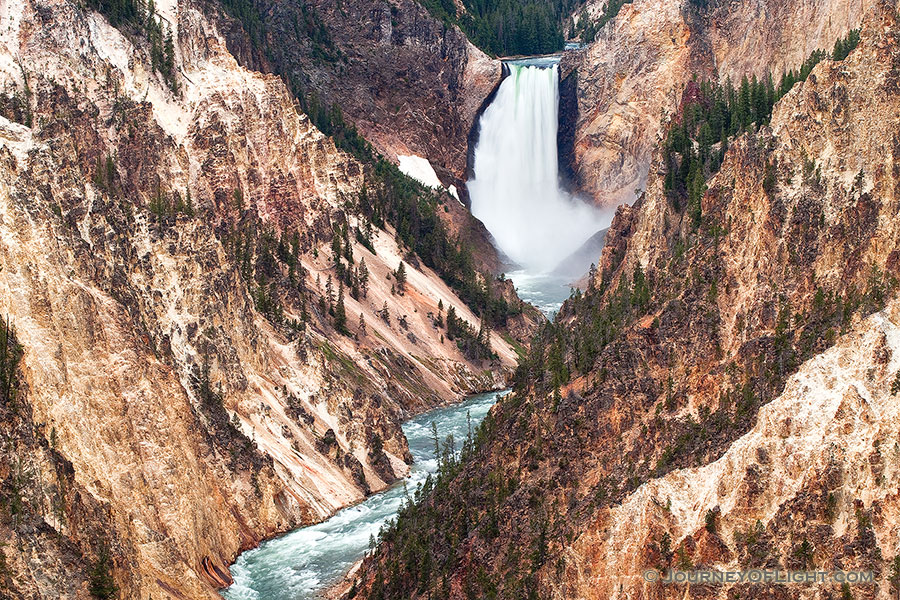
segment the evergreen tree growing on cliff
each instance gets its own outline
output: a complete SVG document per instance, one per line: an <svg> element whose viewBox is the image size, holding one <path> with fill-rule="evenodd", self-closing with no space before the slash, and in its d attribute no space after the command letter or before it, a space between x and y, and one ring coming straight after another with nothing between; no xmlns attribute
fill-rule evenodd
<svg viewBox="0 0 900 600"><path fill-rule="evenodd" d="M337 300L334 311L335 325L337 330L342 333L347 333L346 325L347 321L344 299L344 288L342 280L339 284L339 288Z"/></svg>
<svg viewBox="0 0 900 600"><path fill-rule="evenodd" d="M2 393L2 401L9 406L15 407L15 395L17 384L16 372L23 353L22 347L17 340L9 318L0 319L0 393Z"/></svg>
<svg viewBox="0 0 900 600"><path fill-rule="evenodd" d="M405 265L402 260L394 274L396 282L397 291L402 295L406 290L407 277Z"/></svg>
<svg viewBox="0 0 900 600"><path fill-rule="evenodd" d="M364 256L360 261L357 271L357 278L360 295L364 298L367 298L369 273L365 261Z"/></svg>
<svg viewBox="0 0 900 600"><path fill-rule="evenodd" d="M440 462L441 454L440 440L436 423L434 420L431 424L431 429L432 433L431 436L432 442L434 446L434 457L436 461Z"/></svg>
<svg viewBox="0 0 900 600"><path fill-rule="evenodd" d="M331 248L333 261L336 266L340 264L341 260L342 250L342 243L340 231L336 228L333 233Z"/></svg>
<svg viewBox="0 0 900 600"><path fill-rule="evenodd" d="M490 325L486 322L486 318L482 316L480 325L476 340L477 343L487 349L488 353L490 352Z"/></svg>
<svg viewBox="0 0 900 600"><path fill-rule="evenodd" d="M349 265L353 265L355 261L354 260L352 246L350 242L349 231L349 226L345 223L342 228L343 248L343 254L347 261Z"/></svg>
<svg viewBox="0 0 900 600"><path fill-rule="evenodd" d="M894 557L891 567L891 572L888 580L895 592L895 593L900 594L900 554Z"/></svg>
<svg viewBox="0 0 900 600"><path fill-rule="evenodd" d="M447 322L447 338L451 341L453 341L456 335L458 324L457 325L458 318L457 318L455 309L452 305L447 312L446 324Z"/></svg>
<svg viewBox="0 0 900 600"><path fill-rule="evenodd" d="M175 79L175 51L173 34L171 29L167 24L165 38L163 44L163 59L161 69L163 75L173 92L177 92L178 88L177 82Z"/></svg>
<svg viewBox="0 0 900 600"><path fill-rule="evenodd" d="M334 303L333 282L332 277L329 273L326 283L326 287L325 289L327 301L327 305L329 314L334 314Z"/></svg>
<svg viewBox="0 0 900 600"><path fill-rule="evenodd" d="M832 60L836 61L840 61L847 57L852 50L857 46L860 38L860 29L854 29L849 31L846 38L842 38L836 41L832 53Z"/></svg>
<svg viewBox="0 0 900 600"><path fill-rule="evenodd" d="M95 598L102 600L108 600L116 597L118 593L118 588L116 585L111 573L111 562L108 550L105 545L100 548L98 557L93 566L90 573L89 588L90 594Z"/></svg>

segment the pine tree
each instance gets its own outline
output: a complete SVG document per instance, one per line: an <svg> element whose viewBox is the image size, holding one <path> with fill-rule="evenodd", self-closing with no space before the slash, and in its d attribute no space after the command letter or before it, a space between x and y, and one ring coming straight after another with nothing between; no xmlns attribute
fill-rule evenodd
<svg viewBox="0 0 900 600"><path fill-rule="evenodd" d="M301 322L308 322L310 317L308 310L307 300L305 294L301 300Z"/></svg>
<svg viewBox="0 0 900 600"><path fill-rule="evenodd" d="M896 555L891 564L891 572L888 579L889 582L896 593L900 594L900 554Z"/></svg>
<svg viewBox="0 0 900 600"><path fill-rule="evenodd" d="M333 282L332 277L329 273L326 285L326 298L328 306L328 310L330 314L333 314L334 308L334 299Z"/></svg>
<svg viewBox="0 0 900 600"><path fill-rule="evenodd" d="M343 238L343 253L345 258L351 266L354 262L354 258L349 236L349 229L346 223L342 228Z"/></svg>
<svg viewBox="0 0 900 600"><path fill-rule="evenodd" d="M365 261L364 256L360 261L357 272L357 277L360 294L363 298L367 297L369 273Z"/></svg>
<svg viewBox="0 0 900 600"><path fill-rule="evenodd" d="M753 118L751 106L751 93L749 81L745 75L741 81L740 89L738 94L737 117L738 124L740 128L745 128L749 126Z"/></svg>
<svg viewBox="0 0 900 600"><path fill-rule="evenodd" d="M483 314L482 316L479 331L477 335L477 343L484 348L486 354L490 355L490 326Z"/></svg>
<svg viewBox="0 0 900 600"><path fill-rule="evenodd" d="M384 301L383 306L377 313L380 318L387 324L390 325L390 315L387 303L388 302Z"/></svg>
<svg viewBox="0 0 900 600"><path fill-rule="evenodd" d="M708 158L710 149L714 141L714 137L712 129L708 121L704 121L700 128L698 136L699 148L699 158L701 162L705 162Z"/></svg>
<svg viewBox="0 0 900 600"><path fill-rule="evenodd" d="M166 80L173 92L177 90L177 83L175 79L175 54L173 34L170 27L167 24L163 50L163 59L162 72Z"/></svg>
<svg viewBox="0 0 900 600"><path fill-rule="evenodd" d="M333 234L331 246L332 255L333 259L335 265L339 265L341 261L342 248L341 245L341 238L339 233L336 229Z"/></svg>
<svg viewBox="0 0 900 600"><path fill-rule="evenodd" d="M116 160L113 154L107 155L105 164L106 166L106 172L107 190L112 192L115 177L117 169L116 168Z"/></svg>
<svg viewBox="0 0 900 600"><path fill-rule="evenodd" d="M118 593L118 589L112 576L111 571L111 563L108 551L104 545L100 550L97 560L94 564L90 573L89 590L92 596L100 600L108 600L114 598Z"/></svg>
<svg viewBox="0 0 900 600"><path fill-rule="evenodd" d="M346 322L347 320L344 301L344 288L342 280L339 284L339 288L336 306L334 310L335 324L337 330L342 333L346 332Z"/></svg>
<svg viewBox="0 0 900 600"><path fill-rule="evenodd" d="M366 322L365 324L364 314L361 312L359 316L358 329L358 336L361 338L365 338L367 335Z"/></svg>
<svg viewBox="0 0 900 600"><path fill-rule="evenodd" d="M840 61L847 57L852 50L856 47L859 41L860 29L855 29L848 32L847 38L842 38L836 41L834 47L832 54L832 60L836 61Z"/></svg>
<svg viewBox="0 0 900 600"><path fill-rule="evenodd" d="M17 371L23 352L22 346L18 343L14 329L8 317L4 319L0 318L0 395L0 400L9 405L14 405L17 386Z"/></svg>
<svg viewBox="0 0 900 600"><path fill-rule="evenodd" d="M435 460L440 461L441 455L440 441L437 426L435 421L432 421L431 426L432 434L431 438L434 445L434 456Z"/></svg>
<svg viewBox="0 0 900 600"><path fill-rule="evenodd" d="M397 291L402 295L405 292L406 288L407 277L405 265L403 261L401 261L397 269L394 273L395 278Z"/></svg>
<svg viewBox="0 0 900 600"><path fill-rule="evenodd" d="M456 334L457 325L457 318L455 308L452 306L450 306L447 311L446 324L447 322L447 338L452 342Z"/></svg>

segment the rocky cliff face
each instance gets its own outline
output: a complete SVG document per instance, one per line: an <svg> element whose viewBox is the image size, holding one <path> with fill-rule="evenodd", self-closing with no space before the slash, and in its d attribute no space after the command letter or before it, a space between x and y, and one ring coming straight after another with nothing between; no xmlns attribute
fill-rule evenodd
<svg viewBox="0 0 900 600"><path fill-rule="evenodd" d="M564 305L559 326L546 328L517 372L517 392L497 406L482 433L485 443L470 460L438 482L436 494L387 534L385 546L366 566L359 583L371 597L496 597L583 598L890 597L892 565L897 557L897 395L900 391L898 183L900 32L896 5L883 2L867 13L859 46L842 62L825 61L776 105L770 126L735 138L703 198L699 225L665 193L662 174L651 168L645 195L632 207L621 208L611 227L598 276L587 292ZM642 571L696 567L719 569L872 570L875 582L844 589L833 579L812 587L749 583L723 585L648 583Z"/></svg>
<svg viewBox="0 0 900 600"><path fill-rule="evenodd" d="M3 597L87 597L91 570L106 546L121 598L215 597L214 588L229 583L228 565L238 552L289 528L316 520L405 474L408 451L398 424L409 414L470 392L502 386L516 353L495 333L493 361L469 361L436 324L439 301L477 329L478 320L430 268L409 266L405 293L393 293L391 274L408 255L391 233L375 229L369 238L345 236L338 259L329 247L338 233L364 227L356 205L368 175L364 166L337 149L296 107L281 79L247 70L237 63L209 15L187 0L157 2L158 15L173 34L175 92L163 78L140 26L112 27L103 16L68 0L37 0L0 4L0 313L8 315L24 352L17 374L21 395L1 408L0 583ZM365 258L369 283L361 294L338 288L338 263L359 273ZM347 317L343 335L335 330L338 295Z"/></svg>
<svg viewBox="0 0 900 600"><path fill-rule="evenodd" d="M573 102L578 107L564 115L563 130L571 129L569 157L576 187L592 197L599 206L613 206L636 199L636 190L646 189L651 160L665 117L676 110L684 85L694 77L738 81L744 76L772 74L777 80L784 71L797 68L815 49L830 50L835 41L849 30L858 26L866 10L874 4L871 0L786 2L766 0L717 2L639 0L623 6L617 17L601 29L595 42L579 52L566 53L561 66L562 75L572 74ZM599 14L605 2L599 1L587 4L587 11Z"/></svg>
<svg viewBox="0 0 900 600"><path fill-rule="evenodd" d="M265 31L259 46L264 58L259 61L289 78L302 94L314 94L317 101L327 107L335 102L375 148L394 162L399 155L414 155L429 159L445 187L454 184L461 190L465 179L467 139L481 104L499 82L502 67L471 44L459 30L437 21L417 1L315 0L306 4L263 1L253 3Z"/></svg>

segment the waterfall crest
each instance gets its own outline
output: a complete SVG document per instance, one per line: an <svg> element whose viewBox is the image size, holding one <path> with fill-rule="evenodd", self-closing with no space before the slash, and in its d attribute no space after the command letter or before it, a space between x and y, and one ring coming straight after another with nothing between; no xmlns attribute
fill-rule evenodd
<svg viewBox="0 0 900 600"><path fill-rule="evenodd" d="M559 97L557 64L548 67L508 64L510 72L501 84L496 96L480 118L478 142L474 154L474 176L468 183L472 212L491 232L499 249L524 269L533 273L548 273L605 225L601 212L560 189L557 152L558 111Z"/></svg>

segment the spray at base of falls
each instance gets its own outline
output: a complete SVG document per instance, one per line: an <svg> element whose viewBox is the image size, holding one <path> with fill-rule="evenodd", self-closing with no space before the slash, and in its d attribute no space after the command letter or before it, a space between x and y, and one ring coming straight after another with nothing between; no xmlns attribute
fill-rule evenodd
<svg viewBox="0 0 900 600"><path fill-rule="evenodd" d="M557 145L559 91L558 68L554 61L550 66L508 63L509 74L500 85L496 97L481 116L478 142L474 154L474 178L468 182L472 214L483 222L494 238L498 248L527 272L534 274L549 273L584 244L590 237L608 224L608 219L598 210L561 189L559 179Z"/></svg>

